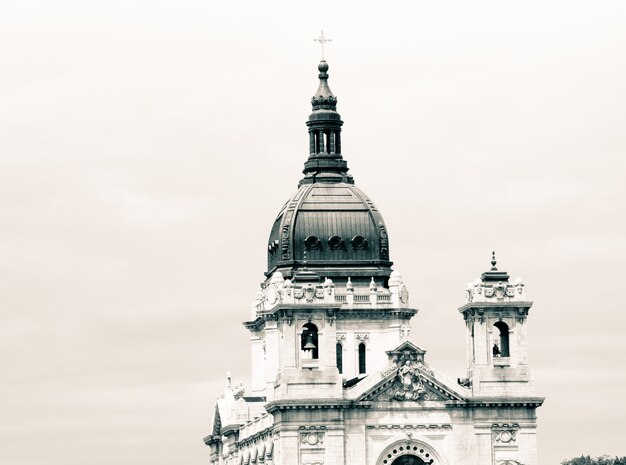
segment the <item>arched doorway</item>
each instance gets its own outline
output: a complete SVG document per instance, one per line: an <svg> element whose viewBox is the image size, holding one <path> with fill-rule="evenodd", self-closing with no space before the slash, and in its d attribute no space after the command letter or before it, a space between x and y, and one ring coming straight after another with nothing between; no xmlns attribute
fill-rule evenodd
<svg viewBox="0 0 626 465"><path fill-rule="evenodd" d="M377 463L379 465L441 465L441 461L435 457L434 451L429 447L422 443L417 441L401 441L391 445L386 449L380 457Z"/></svg>
<svg viewBox="0 0 626 465"><path fill-rule="evenodd" d="M412 455L404 455L397 458L393 461L392 465L426 465L426 462L425 462L420 458L416 456Z"/></svg>

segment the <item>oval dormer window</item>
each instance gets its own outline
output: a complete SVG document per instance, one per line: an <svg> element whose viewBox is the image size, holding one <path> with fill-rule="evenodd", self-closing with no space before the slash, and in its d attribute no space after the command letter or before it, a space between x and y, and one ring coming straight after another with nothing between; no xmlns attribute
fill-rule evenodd
<svg viewBox="0 0 626 465"><path fill-rule="evenodd" d="M352 243L352 247L356 250L362 250L366 248L367 246L367 240L362 236L358 235L353 237L351 243Z"/></svg>
<svg viewBox="0 0 626 465"><path fill-rule="evenodd" d="M316 236L309 236L305 239L304 243L307 250L318 250L321 248L321 244L319 240Z"/></svg>
<svg viewBox="0 0 626 465"><path fill-rule="evenodd" d="M341 249L343 244L343 240L338 236L337 235L333 235L328 239L328 243L331 250L337 250Z"/></svg>

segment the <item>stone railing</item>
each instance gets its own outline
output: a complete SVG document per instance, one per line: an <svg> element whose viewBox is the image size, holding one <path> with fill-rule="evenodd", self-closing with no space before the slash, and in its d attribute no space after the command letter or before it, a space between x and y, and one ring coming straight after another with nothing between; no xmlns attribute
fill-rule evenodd
<svg viewBox="0 0 626 465"><path fill-rule="evenodd" d="M368 286L362 286L355 288L349 278L345 288L337 289L331 279L326 278L322 284L304 283L300 284L284 278L280 272L275 272L269 281L262 284L257 293L257 298L252 305L253 319L260 312L269 311L280 304L307 304L334 305L339 304L348 308L354 306L361 307L366 306L373 307L408 308L408 292L398 272L393 272L389 280L389 288L378 288L373 278Z"/></svg>

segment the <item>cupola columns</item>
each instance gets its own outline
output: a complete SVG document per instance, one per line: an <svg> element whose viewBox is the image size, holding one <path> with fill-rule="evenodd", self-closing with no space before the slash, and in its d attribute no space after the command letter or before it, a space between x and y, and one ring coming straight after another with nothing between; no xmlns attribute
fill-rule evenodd
<svg viewBox="0 0 626 465"><path fill-rule="evenodd" d="M303 172L306 176L300 181L300 185L319 182L336 183L343 182L353 184L352 176L348 174L348 167L341 154L341 127L343 123L336 109L337 99L333 94L328 85L328 64L322 59L318 66L320 83L317 90L312 99L312 112L307 122L309 137L309 158L305 163Z"/></svg>

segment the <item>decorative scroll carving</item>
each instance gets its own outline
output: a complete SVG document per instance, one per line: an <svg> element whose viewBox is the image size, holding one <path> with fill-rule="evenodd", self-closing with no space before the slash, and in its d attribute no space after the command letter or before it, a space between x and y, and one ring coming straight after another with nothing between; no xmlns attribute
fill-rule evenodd
<svg viewBox="0 0 626 465"><path fill-rule="evenodd" d="M380 258L384 260L389 259L388 238L387 232L385 227L383 223L379 222L378 224L380 233Z"/></svg>
<svg viewBox="0 0 626 465"><path fill-rule="evenodd" d="M282 259L285 260L289 260L290 256L289 249L290 223L286 222L283 226L282 231L281 243Z"/></svg>

